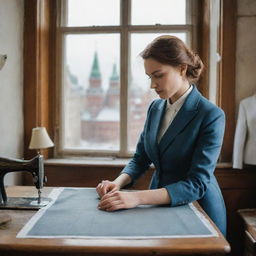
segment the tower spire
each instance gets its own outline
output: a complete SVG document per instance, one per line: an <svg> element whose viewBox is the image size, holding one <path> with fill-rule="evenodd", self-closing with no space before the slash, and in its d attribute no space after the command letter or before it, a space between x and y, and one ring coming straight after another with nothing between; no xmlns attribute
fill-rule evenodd
<svg viewBox="0 0 256 256"><path fill-rule="evenodd" d="M119 80L119 76L117 72L117 67L116 62L113 66L112 73L110 79L112 81L118 81Z"/></svg>
<svg viewBox="0 0 256 256"><path fill-rule="evenodd" d="M96 52L95 50L93 63L90 75L90 78L97 79L101 78L101 75L99 65L97 50Z"/></svg>

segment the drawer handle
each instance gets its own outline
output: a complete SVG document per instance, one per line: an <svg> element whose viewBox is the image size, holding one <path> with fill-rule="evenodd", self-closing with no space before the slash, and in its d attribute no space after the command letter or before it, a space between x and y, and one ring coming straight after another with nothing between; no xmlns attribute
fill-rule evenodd
<svg viewBox="0 0 256 256"><path fill-rule="evenodd" d="M251 235L248 231L245 231L246 235L253 244L256 244L256 241Z"/></svg>

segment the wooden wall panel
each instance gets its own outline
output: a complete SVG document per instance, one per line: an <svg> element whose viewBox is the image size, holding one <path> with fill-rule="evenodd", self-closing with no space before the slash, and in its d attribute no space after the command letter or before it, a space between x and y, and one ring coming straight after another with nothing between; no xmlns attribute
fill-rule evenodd
<svg viewBox="0 0 256 256"><path fill-rule="evenodd" d="M220 65L220 75L221 73L220 82L221 80L219 91L219 105L224 111L226 115L226 131L224 137L224 141L221 153L221 162L232 162L233 143L235 128L235 95L236 73L235 67L236 63L236 38L237 16L236 17L237 9L237 1L231 0L221 0L221 14L222 12L221 30L220 28L221 33L220 37L222 40L220 43L220 54L222 59Z"/></svg>
<svg viewBox="0 0 256 256"><path fill-rule="evenodd" d="M58 165L48 165L48 163L45 167L45 173L47 177L47 186L64 186L87 187L94 187L102 180L113 180L120 173L124 166L84 166L74 165L70 166ZM136 185L134 188L139 189L147 189L153 170L151 169ZM28 174L25 175L24 184L28 185L32 185L32 176Z"/></svg>
<svg viewBox="0 0 256 256"><path fill-rule="evenodd" d="M37 1L24 1L24 157L29 158L32 156L28 153L27 155L26 150L28 150L29 143L30 141L32 128L36 126L37 122L37 95L36 90L38 82L38 48L37 44L38 40L38 33L35 33L37 24L37 7Z"/></svg>
<svg viewBox="0 0 256 256"><path fill-rule="evenodd" d="M24 4L24 84L24 156L26 159L31 158L35 155L34 151L28 149L32 128L39 126L45 126L51 138L53 135L53 108L55 77L55 52L55 30L56 14L56 0L25 0ZM48 150L44 150L45 157L48 157ZM51 150L49 155L53 155Z"/></svg>
<svg viewBox="0 0 256 256"><path fill-rule="evenodd" d="M198 47L199 55L202 60L204 64L204 69L201 77L198 84L198 88L204 97L209 98L209 68L208 70L209 65L210 51L209 47L210 43L210 27L209 29L210 23L210 1L206 0L201 0L203 1L199 1L199 14L198 35Z"/></svg>

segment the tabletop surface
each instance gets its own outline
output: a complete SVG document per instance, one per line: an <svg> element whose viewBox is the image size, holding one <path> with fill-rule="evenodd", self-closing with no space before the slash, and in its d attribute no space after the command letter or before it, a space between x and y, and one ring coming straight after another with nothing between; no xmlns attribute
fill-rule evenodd
<svg viewBox="0 0 256 256"><path fill-rule="evenodd" d="M36 254L38 252L47 254L56 252L70 255L75 253L85 255L133 255L167 255L198 254L224 254L230 252L230 247L228 243L210 219L209 220L218 233L219 237L189 238L163 238L123 239L111 239L107 238L101 239L86 239L56 238L52 239L36 238L16 238L17 234L28 221L36 212L36 210L11 210L3 209L0 212L11 216L11 221L0 227L0 252L3 252L12 250L15 252L27 252ZM33 187L19 186L7 187L7 194L9 197L22 196L33 197L37 195L37 190ZM42 195L47 196L52 190L52 188L44 187ZM196 201L194 205L208 218Z"/></svg>

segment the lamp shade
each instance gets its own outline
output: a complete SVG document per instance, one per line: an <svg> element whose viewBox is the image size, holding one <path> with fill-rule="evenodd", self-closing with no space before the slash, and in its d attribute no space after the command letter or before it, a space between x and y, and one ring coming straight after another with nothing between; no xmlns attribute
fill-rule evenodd
<svg viewBox="0 0 256 256"><path fill-rule="evenodd" d="M54 146L54 144L50 138L47 132L45 127L37 127L32 129L32 133L31 140L29 145L29 149L42 149L52 147Z"/></svg>

